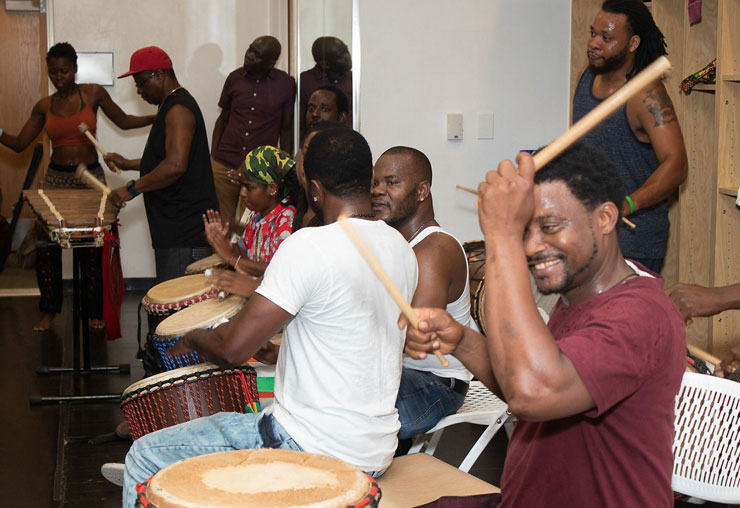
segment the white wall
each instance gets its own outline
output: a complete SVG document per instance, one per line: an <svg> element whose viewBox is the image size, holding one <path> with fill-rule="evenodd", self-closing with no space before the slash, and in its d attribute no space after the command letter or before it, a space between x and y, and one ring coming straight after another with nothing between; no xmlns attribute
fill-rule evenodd
<svg viewBox="0 0 740 508"><path fill-rule="evenodd" d="M456 2L445 0L365 0L360 2L361 57L362 75L360 106L362 132L369 141L375 159L393 145L407 145L421 150L431 159L434 174L433 193L436 215L441 224L462 240L481 239L474 196L455 189L456 184L476 188L488 169L494 169L500 159L513 158L520 149L532 149L551 141L568 127L570 0L468 0ZM446 116L447 112L464 114L464 138L460 141L447 141L446 136ZM494 139L476 140L476 116L477 112L494 112Z"/></svg>
<svg viewBox="0 0 740 508"><path fill-rule="evenodd" d="M518 150L533 148L551 141L567 127L570 14L570 0L361 0L359 8L362 54L352 56L362 66L361 125L376 158L388 147L401 144L419 148L429 156L434 166L434 200L439 221L462 240L481 239L473 196L454 189L456 184L475 187L501 158L513 158ZM199 100L209 132L219 112L217 102L225 76L241 64L248 44L260 34L275 34L283 43L283 54L277 66L287 68L287 3L273 0L49 0L50 35L53 41L70 41L78 51L113 51L117 75L127 70L130 54L141 46L159 45L170 54L179 80ZM124 277L149 277L154 275L153 255L141 198L136 199L120 212ZM124 132L117 129L102 113L98 118L98 135L103 146L131 158L141 156L148 129ZM131 78L118 81L109 90L115 101L128 112L147 115L156 111L137 97ZM465 133L463 141L446 141L446 113L463 113ZM495 121L493 140L476 140L476 112L493 112ZM108 174L109 186L118 186L132 177Z"/></svg>
<svg viewBox="0 0 740 508"><path fill-rule="evenodd" d="M287 7L272 0L127 0L123 2L112 0L49 0L49 34L52 42L69 41L78 52L113 52L115 72L117 76L128 70L130 55L143 46L158 45L170 55L178 79L196 98L203 112L209 136L219 112L217 105L223 83L229 72L242 65L244 53L251 42L260 35L273 34L283 41L283 53L277 67L287 68ZM153 277L155 272L151 242L142 199L137 197L120 212L123 272L125 277ZM126 131L120 130L101 112L98 116L98 138L102 146L130 158L141 157L149 128ZM132 79L116 80L115 86L106 87L116 103L131 114L154 114L157 109L138 98ZM120 176L106 172L109 187L120 186L139 173L131 173ZM65 255L65 277L71 277L71 264Z"/></svg>

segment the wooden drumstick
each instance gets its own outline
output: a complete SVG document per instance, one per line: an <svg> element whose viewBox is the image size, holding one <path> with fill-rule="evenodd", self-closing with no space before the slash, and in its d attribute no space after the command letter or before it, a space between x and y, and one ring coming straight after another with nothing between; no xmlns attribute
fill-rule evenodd
<svg viewBox="0 0 740 508"><path fill-rule="evenodd" d="M691 344L687 344L687 348L691 354L695 356L703 361L710 363L715 366L718 366L721 362L721 360L700 348Z"/></svg>
<svg viewBox="0 0 740 508"><path fill-rule="evenodd" d="M338 221L344 230L377 277L384 286L401 310L404 315L412 326L417 329L420 321L417 314L406 300L392 280L362 238L346 218L340 217ZM449 363L439 350L435 350L434 353L443 367L447 367Z"/></svg>
<svg viewBox="0 0 740 508"><path fill-rule="evenodd" d="M106 151L96 139L89 130L88 126L84 121L78 125L78 129L81 133L85 134L92 143L96 146L103 156L108 156L108 153ZM121 174L121 171L112 161L109 165L114 172Z"/></svg>
<svg viewBox="0 0 740 508"><path fill-rule="evenodd" d="M89 186L94 187L98 187L104 194L108 195L113 191L103 183L95 177L89 172L84 164L79 164L75 172L75 177L81 181Z"/></svg>
<svg viewBox="0 0 740 508"><path fill-rule="evenodd" d="M533 156L536 171L545 165L609 116L631 98L659 78L666 72L671 69L671 63L665 56L661 56L635 76L590 112L573 125L565 132Z"/></svg>

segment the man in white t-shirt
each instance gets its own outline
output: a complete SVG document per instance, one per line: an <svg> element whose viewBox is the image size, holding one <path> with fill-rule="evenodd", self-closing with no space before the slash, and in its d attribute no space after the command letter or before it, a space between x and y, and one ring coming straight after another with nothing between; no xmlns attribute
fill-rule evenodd
<svg viewBox="0 0 740 508"><path fill-rule="evenodd" d="M445 308L463 327L471 324L467 260L463 247L456 239L444 231L435 220L431 191L432 173L430 160L421 152L413 148L398 146L387 150L377 161L374 168L371 194L373 209L377 218L398 230L413 248L419 265L419 281L412 305ZM472 375L452 354L447 356L450 365L444 369L435 357L431 355L423 360L416 360L404 355L402 379L396 404L401 424L399 439L405 440L432 429L443 417L455 413L463 403ZM411 443L405 442L399 448L399 453L404 453Z"/></svg>
<svg viewBox="0 0 740 508"><path fill-rule="evenodd" d="M337 457L377 477L389 466L396 448L399 425L395 402L401 375L401 361L405 332L396 328L399 310L336 220L344 215L368 244L406 299L411 299L417 283L416 259L410 246L398 232L381 221L367 220L373 217L369 194L373 162L368 144L360 134L348 129L330 129L316 134L304 159L308 202L327 226L303 229L285 240L267 268L262 283L243 310L230 321L213 330L200 330L189 333L171 350L178 353L192 348L209 360L222 366L242 364L284 326L284 333L277 360L274 403L261 414L220 413L146 435L135 442L127 455L124 484L124 507L133 506L135 485L174 461L201 454L245 448L290 448Z"/></svg>

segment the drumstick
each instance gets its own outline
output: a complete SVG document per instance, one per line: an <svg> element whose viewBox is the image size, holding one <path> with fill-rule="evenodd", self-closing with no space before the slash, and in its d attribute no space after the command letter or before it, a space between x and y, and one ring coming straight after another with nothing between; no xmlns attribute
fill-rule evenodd
<svg viewBox="0 0 740 508"><path fill-rule="evenodd" d="M92 143L96 146L103 156L108 156L108 154L101 145L92 134L89 130L88 125L83 121L82 123L78 125L78 129L81 133L85 134ZM121 174L121 170L112 162L108 164L116 173Z"/></svg>
<svg viewBox="0 0 740 508"><path fill-rule="evenodd" d="M94 187L98 187L104 194L109 195L112 191L107 186L91 174L86 168L84 164L79 164L75 172L75 177L81 181L89 186Z"/></svg>
<svg viewBox="0 0 740 508"><path fill-rule="evenodd" d="M533 155L535 171L541 168L613 113L617 109L655 80L659 79L661 75L671 69L671 63L665 56L661 56L631 79L624 85L577 122L555 140Z"/></svg>
<svg viewBox="0 0 740 508"><path fill-rule="evenodd" d="M710 363L715 366L718 366L721 362L721 360L700 348L691 344L687 344L687 348L691 354L695 356L703 361Z"/></svg>
<svg viewBox="0 0 740 508"><path fill-rule="evenodd" d="M404 315L412 326L417 329L419 325L419 318L417 314L406 300L362 238L346 218L340 217L338 221L362 256L380 281L399 307ZM435 350L434 353L443 367L447 367L449 363L439 350Z"/></svg>

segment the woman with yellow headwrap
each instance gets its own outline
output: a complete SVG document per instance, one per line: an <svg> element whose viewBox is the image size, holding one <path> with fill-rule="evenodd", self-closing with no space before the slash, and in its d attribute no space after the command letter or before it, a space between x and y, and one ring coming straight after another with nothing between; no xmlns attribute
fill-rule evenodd
<svg viewBox="0 0 740 508"><path fill-rule="evenodd" d="M206 236L213 249L238 272L256 277L261 276L281 242L292 233L295 205L300 190L295 169L295 163L287 153L272 146L260 146L247 154L245 161L236 177L241 186L240 195L246 207L255 212L246 227L242 238L234 245L228 241L228 223L222 225L219 213L210 209L204 217Z"/></svg>

